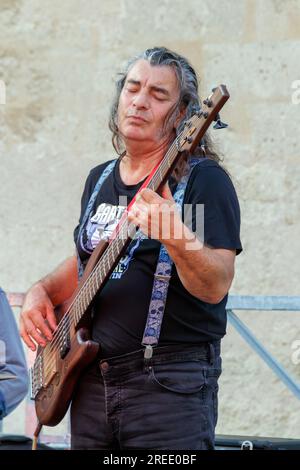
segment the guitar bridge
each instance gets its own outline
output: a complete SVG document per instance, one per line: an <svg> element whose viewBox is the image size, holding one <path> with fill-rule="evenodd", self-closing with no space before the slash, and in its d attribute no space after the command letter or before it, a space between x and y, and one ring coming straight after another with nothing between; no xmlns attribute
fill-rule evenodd
<svg viewBox="0 0 300 470"><path fill-rule="evenodd" d="M41 354L37 356L37 357L32 368L30 368L29 373L30 373L31 399L34 400L40 390L43 386L43 355Z"/></svg>

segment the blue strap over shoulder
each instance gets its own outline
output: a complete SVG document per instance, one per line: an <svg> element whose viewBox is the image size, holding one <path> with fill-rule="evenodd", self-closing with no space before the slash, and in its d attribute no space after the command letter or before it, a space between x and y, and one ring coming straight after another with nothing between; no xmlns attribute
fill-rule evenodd
<svg viewBox="0 0 300 470"><path fill-rule="evenodd" d="M111 162L104 170L101 174L95 186L90 198L82 219L79 230L78 235L78 239L79 241L82 234L82 230L88 218L97 196L104 182L111 173L116 165L117 159ZM83 265L79 256L77 252L78 275L79 279L82 277L83 271Z"/></svg>
<svg viewBox="0 0 300 470"><path fill-rule="evenodd" d="M152 347L158 344L160 333L166 302L173 263L164 245L162 243L160 250L156 270L154 276L154 280L150 304L146 324L142 341L142 345L146 346L145 353L145 358L147 359L151 358L153 352ZM197 159L194 158L189 161L189 170L187 174L183 176L178 184L175 192L173 196L177 206L177 208L181 213L186 187L190 176L194 167L198 164L205 160L205 158Z"/></svg>

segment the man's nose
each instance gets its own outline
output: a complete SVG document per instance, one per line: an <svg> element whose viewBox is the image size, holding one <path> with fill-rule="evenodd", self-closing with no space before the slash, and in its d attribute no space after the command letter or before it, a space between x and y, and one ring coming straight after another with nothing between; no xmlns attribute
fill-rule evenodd
<svg viewBox="0 0 300 470"><path fill-rule="evenodd" d="M148 109L149 107L149 100L147 94L147 93L141 91L134 96L133 103L134 106L139 109Z"/></svg>

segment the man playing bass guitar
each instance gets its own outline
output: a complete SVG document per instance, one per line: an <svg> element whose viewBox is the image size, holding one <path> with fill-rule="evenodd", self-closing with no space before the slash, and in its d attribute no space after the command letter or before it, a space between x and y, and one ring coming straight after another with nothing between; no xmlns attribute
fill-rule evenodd
<svg viewBox="0 0 300 470"><path fill-rule="evenodd" d="M71 408L71 444L73 449L213 449L217 412L218 379L221 372L220 342L226 331L226 300L234 275L235 256L241 252L239 202L230 178L206 133L192 153L184 151L158 193L149 187L142 189L128 210L128 220L139 230L110 274L103 288L94 295L90 329L92 340L100 345L96 358L85 368L75 386ZM162 47L147 50L131 60L116 86L116 96L111 108L110 125L118 158L98 165L90 171L83 191L79 224L74 231L76 254L65 260L56 270L34 284L28 292L21 312L20 332L25 343L34 351L37 345L44 348L52 341L58 324L54 309L72 296L78 287L78 268L80 275L100 241L111 237L127 206L166 154L172 143L196 109L201 109L196 72L185 58ZM196 231L198 213L203 215L203 238ZM192 207L188 223L183 219L180 207ZM203 207L205 212L195 210L196 206Z"/></svg>

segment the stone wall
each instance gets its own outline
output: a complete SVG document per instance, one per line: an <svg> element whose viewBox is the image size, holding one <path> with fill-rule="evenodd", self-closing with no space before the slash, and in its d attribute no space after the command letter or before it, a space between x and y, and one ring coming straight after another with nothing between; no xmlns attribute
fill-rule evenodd
<svg viewBox="0 0 300 470"><path fill-rule="evenodd" d="M300 105L295 81L299 80L300 38L300 0L231 0L224 2L216 0L144 0L63 0L0 0L0 78L6 85L6 104L0 104L0 221L0 245L1 287L8 291L23 291L74 251L72 231L77 222L82 188L89 169L114 155L107 126L107 119L116 75L130 56L148 47L165 45L187 56L196 68L201 79L201 97L205 98L214 84L225 83L232 95L221 116L230 126L227 131L211 132L224 156L224 163L233 176L242 211L242 239L244 251L236 260L236 274L231 293L261 295L299 295L300 257L299 237L300 221L300 144L298 136ZM299 402L229 326L223 345L223 373L220 383L220 403L218 433L300 437ZM295 377L300 380L299 366L291 362L292 342L300 338L300 319L298 313L243 312L239 315ZM21 431L21 408L6 420L5 429Z"/></svg>

